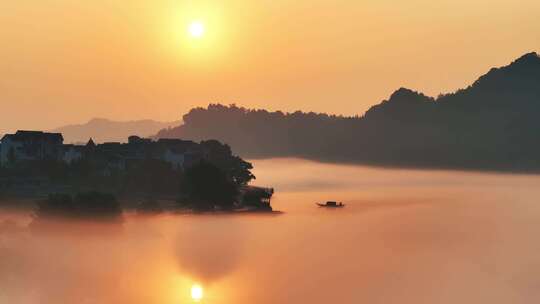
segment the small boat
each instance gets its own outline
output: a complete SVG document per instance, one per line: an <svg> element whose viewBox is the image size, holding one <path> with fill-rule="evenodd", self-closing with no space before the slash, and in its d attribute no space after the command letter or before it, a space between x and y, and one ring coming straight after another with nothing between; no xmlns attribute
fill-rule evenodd
<svg viewBox="0 0 540 304"><path fill-rule="evenodd" d="M334 208L340 208L345 206L346 205L340 202L339 203L334 201L328 201L324 204L318 203L316 204L321 207Z"/></svg>

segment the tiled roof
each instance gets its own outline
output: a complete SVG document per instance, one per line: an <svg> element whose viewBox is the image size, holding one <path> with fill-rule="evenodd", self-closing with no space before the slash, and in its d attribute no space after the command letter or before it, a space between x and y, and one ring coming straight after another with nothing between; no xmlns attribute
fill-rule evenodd
<svg viewBox="0 0 540 304"><path fill-rule="evenodd" d="M30 131L20 130L13 134L7 134L1 139L3 140L8 138L14 141L40 140L61 141L63 141L63 137L61 133L48 133L40 131Z"/></svg>

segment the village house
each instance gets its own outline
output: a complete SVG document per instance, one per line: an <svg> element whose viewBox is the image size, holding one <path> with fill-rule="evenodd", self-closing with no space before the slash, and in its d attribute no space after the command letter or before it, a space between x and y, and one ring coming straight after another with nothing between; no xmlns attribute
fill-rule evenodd
<svg viewBox="0 0 540 304"><path fill-rule="evenodd" d="M31 161L51 159L52 160L61 160L63 155L63 136L59 133L48 133L40 131L23 131L19 130L14 134L8 134L4 135L1 141L0 158L0 163L2 165L19 161Z"/></svg>
<svg viewBox="0 0 540 304"><path fill-rule="evenodd" d="M185 157L184 153L182 153L170 148L167 148L163 154L162 159L164 161L170 164L176 169L181 169L184 167Z"/></svg>
<svg viewBox="0 0 540 304"><path fill-rule="evenodd" d="M130 167L135 166L148 159L160 160L170 164L175 169L182 170L194 164L204 157L204 152L196 142L177 139L160 139L156 141L136 136L129 136L128 143L110 142L96 145L91 138L86 145L63 144L62 133L48 133L40 131L18 131L14 134L6 134L2 139L0 146L0 165L4 166L9 164L28 161L49 160L61 161L67 164L71 164L87 157L103 162L108 170L125 170Z"/></svg>
<svg viewBox="0 0 540 304"><path fill-rule="evenodd" d="M200 151L198 144L192 141L188 141L179 139L160 139L155 142L157 154L157 158L162 160L170 164L174 167L178 169L183 169L190 166L194 164L195 160L200 160L202 157L202 151Z"/></svg>
<svg viewBox="0 0 540 304"><path fill-rule="evenodd" d="M68 164L81 160L83 157L85 149L85 146L74 145L72 144L66 144L68 145L63 145L63 148L62 161Z"/></svg>

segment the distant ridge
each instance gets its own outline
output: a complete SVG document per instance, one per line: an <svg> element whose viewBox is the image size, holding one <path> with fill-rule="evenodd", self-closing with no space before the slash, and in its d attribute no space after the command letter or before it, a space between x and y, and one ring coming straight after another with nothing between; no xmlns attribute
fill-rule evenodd
<svg viewBox="0 0 540 304"><path fill-rule="evenodd" d="M290 156L336 162L354 162L388 166L448 168L515 171L540 171L540 58L537 53L527 53L506 66L492 69L467 88L433 98L406 88L397 89L388 99L370 108L363 116L345 117L303 112L286 113L247 109L233 105L227 106L213 104L205 108L195 108L184 116L184 125L160 131L157 138L215 139L228 143L244 157L275 157Z"/></svg>
<svg viewBox="0 0 540 304"><path fill-rule="evenodd" d="M179 125L180 121L170 122L162 122L151 120L117 121L101 118L95 118L83 124L78 124L68 125L54 129L53 132L58 132L63 134L65 143L86 143L91 137L96 143L109 142L125 142L130 135L137 135L143 137L151 136L160 130L166 128Z"/></svg>

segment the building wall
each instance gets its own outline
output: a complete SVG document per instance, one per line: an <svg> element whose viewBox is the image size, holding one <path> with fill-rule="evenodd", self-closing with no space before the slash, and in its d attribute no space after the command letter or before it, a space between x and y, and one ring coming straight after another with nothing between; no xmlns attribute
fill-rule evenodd
<svg viewBox="0 0 540 304"><path fill-rule="evenodd" d="M71 148L64 151L63 157L62 159L64 163L70 164L75 161L80 160L82 157L83 156L81 152L76 150L76 149Z"/></svg>
<svg viewBox="0 0 540 304"><path fill-rule="evenodd" d="M18 153L16 152L21 145L20 143L14 142L11 139L7 138L2 141L2 147L0 150L0 162L2 165L6 165L9 161L9 157L8 157L11 150L13 149L13 150L16 155Z"/></svg>
<svg viewBox="0 0 540 304"><path fill-rule="evenodd" d="M163 160L169 163L175 168L179 169L183 168L185 160L184 154L176 153L172 152L171 150L167 149L164 154L163 156Z"/></svg>
<svg viewBox="0 0 540 304"><path fill-rule="evenodd" d="M63 154L62 151L62 141L55 140L53 141L45 139L21 141L13 139L9 137L5 137L2 141L2 149L0 149L0 163L3 165L8 164L11 151L13 151L16 161L41 160L49 158L58 160L62 159Z"/></svg>

